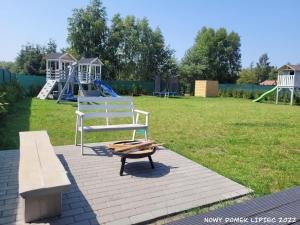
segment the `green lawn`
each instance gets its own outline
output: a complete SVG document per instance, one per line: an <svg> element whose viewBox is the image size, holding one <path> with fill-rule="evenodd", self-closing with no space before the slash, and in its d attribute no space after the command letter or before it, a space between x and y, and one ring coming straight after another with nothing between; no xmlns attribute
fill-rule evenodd
<svg viewBox="0 0 300 225"><path fill-rule="evenodd" d="M191 97L166 99L154 97L136 97L135 102L136 108L150 112L150 137L159 142L165 143L165 146L225 176L251 188L259 195L282 190L300 184L300 122L299 118L300 112L300 107L296 106L253 103L248 100L229 98L203 98ZM53 145L73 144L74 140L75 110L77 106L73 103L58 104L50 100L42 101L35 99L26 99L17 105L9 116L5 118L6 123L0 127L0 149L18 148L18 130L47 130L50 136ZM93 133L86 136L87 142L96 142L127 139L131 136L130 132L125 131L121 132Z"/></svg>

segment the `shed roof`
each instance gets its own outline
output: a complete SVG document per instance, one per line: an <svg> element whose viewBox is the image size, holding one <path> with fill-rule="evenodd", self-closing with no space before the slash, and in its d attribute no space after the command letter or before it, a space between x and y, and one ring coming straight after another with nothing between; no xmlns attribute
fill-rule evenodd
<svg viewBox="0 0 300 225"><path fill-rule="evenodd" d="M299 64L295 65L290 64L286 64L282 66L277 70L283 71L284 70L289 70L300 71L300 65Z"/></svg>
<svg viewBox="0 0 300 225"><path fill-rule="evenodd" d="M104 65L103 64L100 59L99 60L96 56L96 58L81 58L78 62L78 64L91 64L98 65L96 64L100 65Z"/></svg>

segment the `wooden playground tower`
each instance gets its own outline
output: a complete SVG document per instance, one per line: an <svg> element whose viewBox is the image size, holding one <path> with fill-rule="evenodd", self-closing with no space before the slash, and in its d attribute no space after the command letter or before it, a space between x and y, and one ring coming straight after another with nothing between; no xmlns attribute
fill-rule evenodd
<svg viewBox="0 0 300 225"><path fill-rule="evenodd" d="M95 80L101 80L101 72L102 62L97 58L82 58L78 61L71 54L67 53L51 53L46 56L46 83L42 89L37 97L40 99L45 99L52 93L58 96L58 100L61 100L66 94L70 93L74 94L74 85L77 84L79 88L79 92L82 94L87 92L84 92L84 87L87 86L89 92L94 85ZM53 91L56 86L57 86L57 91Z"/></svg>
<svg viewBox="0 0 300 225"><path fill-rule="evenodd" d="M293 65L287 64L285 65L284 65L278 69L277 89L276 98L276 105L278 102L279 92L284 89L288 89L290 92L290 103L292 106L293 102L295 93L296 95L300 90L300 65Z"/></svg>

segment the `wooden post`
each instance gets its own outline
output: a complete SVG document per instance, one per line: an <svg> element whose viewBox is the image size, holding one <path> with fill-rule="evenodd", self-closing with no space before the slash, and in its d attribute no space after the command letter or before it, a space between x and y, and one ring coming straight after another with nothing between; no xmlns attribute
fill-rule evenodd
<svg viewBox="0 0 300 225"><path fill-rule="evenodd" d="M277 88L276 97L276 104L278 104L279 90L278 86Z"/></svg>
<svg viewBox="0 0 300 225"><path fill-rule="evenodd" d="M101 81L102 79L102 65L100 65L100 69L99 73L100 71L100 77L99 75Z"/></svg>
<svg viewBox="0 0 300 225"><path fill-rule="evenodd" d="M59 96L62 90L62 83L60 81L58 84L58 92Z"/></svg>
<svg viewBox="0 0 300 225"><path fill-rule="evenodd" d="M291 93L291 97L290 104L293 105L294 93L294 87L290 89Z"/></svg>

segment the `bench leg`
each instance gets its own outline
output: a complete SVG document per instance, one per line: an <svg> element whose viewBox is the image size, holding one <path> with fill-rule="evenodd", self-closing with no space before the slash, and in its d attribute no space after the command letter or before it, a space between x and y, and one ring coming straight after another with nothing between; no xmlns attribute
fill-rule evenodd
<svg viewBox="0 0 300 225"><path fill-rule="evenodd" d="M148 139L148 130L147 128L144 132L144 138L146 142Z"/></svg>
<svg viewBox="0 0 300 225"><path fill-rule="evenodd" d="M82 129L81 134L81 153L83 156L83 151L84 139L83 138L84 134L82 133L84 133Z"/></svg>
<svg viewBox="0 0 300 225"><path fill-rule="evenodd" d="M62 204L62 194L60 193L57 193L45 196L28 198L22 200L25 202L24 214L24 218L26 223L35 221L41 219L53 217L58 216L61 214Z"/></svg>
<svg viewBox="0 0 300 225"><path fill-rule="evenodd" d="M124 169L126 161L126 158L124 157L121 158L121 163L120 176L123 176Z"/></svg>
<svg viewBox="0 0 300 225"><path fill-rule="evenodd" d="M154 169L155 168L154 165L153 161L151 156L148 156L149 162L150 160L151 168Z"/></svg>
<svg viewBox="0 0 300 225"><path fill-rule="evenodd" d="M77 146L77 142L78 130L78 115L76 121L75 134L75 146Z"/></svg>
<svg viewBox="0 0 300 225"><path fill-rule="evenodd" d="M135 140L136 130L133 130L132 141L134 141Z"/></svg>

